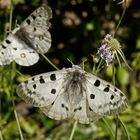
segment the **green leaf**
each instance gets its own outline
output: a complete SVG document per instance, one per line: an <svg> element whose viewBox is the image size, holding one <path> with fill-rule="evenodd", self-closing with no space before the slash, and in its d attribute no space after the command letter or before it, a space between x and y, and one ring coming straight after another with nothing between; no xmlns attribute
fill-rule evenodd
<svg viewBox="0 0 140 140"><path fill-rule="evenodd" d="M113 76L113 72L112 65L109 65L106 70L105 74L109 77L111 78Z"/></svg>
<svg viewBox="0 0 140 140"><path fill-rule="evenodd" d="M131 90L131 99L130 97L131 102L133 102L137 101L139 97L138 93L138 89L137 89L136 85L131 85L130 92Z"/></svg>
<svg viewBox="0 0 140 140"><path fill-rule="evenodd" d="M128 85L129 81L129 73L122 67L118 67L117 74L117 78L119 82L122 86L124 86Z"/></svg>

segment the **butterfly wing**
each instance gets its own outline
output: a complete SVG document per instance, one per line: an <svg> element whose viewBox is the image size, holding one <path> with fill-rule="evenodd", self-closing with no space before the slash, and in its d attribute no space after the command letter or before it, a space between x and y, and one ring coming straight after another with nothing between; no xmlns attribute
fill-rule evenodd
<svg viewBox="0 0 140 140"><path fill-rule="evenodd" d="M109 83L91 74L87 73L86 75L87 83L87 88L86 90L88 102L90 110L91 110L98 114L102 116L105 115L113 115L117 114L122 111L127 107L127 101L126 97L120 90Z"/></svg>
<svg viewBox="0 0 140 140"><path fill-rule="evenodd" d="M70 117L70 110L68 102L66 102L65 98L65 94L63 90L63 88L62 88L59 93L59 95L55 100L50 106L41 107L40 109L49 117L56 120L60 120L65 119Z"/></svg>
<svg viewBox="0 0 140 140"><path fill-rule="evenodd" d="M91 109L90 107L89 109L89 105L86 98L84 96L82 99L75 109L74 108L73 117L74 119L83 124L89 124L90 122L94 122L100 118L103 116L98 113L96 113L92 110ZM86 94L85 92L84 94Z"/></svg>
<svg viewBox="0 0 140 140"><path fill-rule="evenodd" d="M50 7L48 6L41 6L36 10L19 26L14 29L2 43L0 46L0 55L1 53L0 60L0 65L5 65L9 64L13 61L14 61L20 65L26 66L30 66L38 62L39 58L38 52L39 53L43 53L47 52L51 45L51 37L49 32L48 31L48 30L50 26L49 20L52 16L52 12Z"/></svg>
<svg viewBox="0 0 140 140"><path fill-rule="evenodd" d="M27 102L32 104L34 106L38 107L42 107L50 105L54 102L55 99L58 95L62 87L63 79L62 71L60 70L61 71L50 72L38 75L35 76L20 84L17 88L17 94Z"/></svg>
<svg viewBox="0 0 140 140"><path fill-rule="evenodd" d="M30 66L34 64L39 60L39 56L37 52L36 54L36 51L31 48L28 47L25 43L18 39L15 35L11 33L12 34L9 34L7 38L4 40L0 46L0 54L1 52L0 61L0 65L5 65L9 64L13 61L14 61L20 65L25 66Z"/></svg>
<svg viewBox="0 0 140 140"><path fill-rule="evenodd" d="M24 32L28 38L29 42L32 41L33 45L30 47L32 47L37 51L40 53L46 53L50 47L51 45L51 36L48 30L49 29L51 25L49 21L52 17L52 12L51 8L47 5L43 5L37 9L26 19L22 22L21 27L17 34L20 34L20 32ZM21 38L23 39L22 36Z"/></svg>
<svg viewBox="0 0 140 140"><path fill-rule="evenodd" d="M49 117L54 119L59 120L67 118L73 118L79 122L84 124L93 121L97 120L105 115L117 114L121 111L125 109L127 105L126 98L123 93L112 85L99 78L80 69L76 67L65 69L38 75L33 77L21 84L17 88L17 94L27 102L32 104L34 106L38 107Z"/></svg>
<svg viewBox="0 0 140 140"><path fill-rule="evenodd" d="M10 64L13 60L13 58L10 50L7 46L7 44L6 46L4 41L1 45L0 43L0 65L5 65Z"/></svg>
<svg viewBox="0 0 140 140"><path fill-rule="evenodd" d="M91 122L91 121L95 121L102 117L103 116L98 113L94 112L90 107L89 109L89 104L87 101L87 94L85 89L85 85L82 85L86 82L82 81L80 81L78 80L80 75L82 76L83 75L83 71L80 70L80 71L75 68L69 68L64 72L63 73L64 77L61 78L63 78L63 82L59 84L61 84L63 85L59 91L59 94L52 104L48 106L40 107L41 110L49 117L53 119L59 120L69 118L73 118L79 122L85 124L87 124ZM80 83L82 82L82 84Z"/></svg>
<svg viewBox="0 0 140 140"><path fill-rule="evenodd" d="M35 76L24 82L20 84L17 88L17 94L28 103L32 104L33 106L38 107L48 116L51 118L58 120L63 119L68 117L68 110L67 103L64 99L64 90L63 85L65 85L66 81L64 81L66 74L67 74L65 70L60 70L58 71L50 72L42 74ZM65 106L62 105L66 104L65 105Z"/></svg>

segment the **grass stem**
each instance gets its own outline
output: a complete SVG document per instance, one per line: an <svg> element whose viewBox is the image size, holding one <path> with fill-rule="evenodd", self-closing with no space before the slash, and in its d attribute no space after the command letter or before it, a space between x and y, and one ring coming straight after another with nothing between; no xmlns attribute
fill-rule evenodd
<svg viewBox="0 0 140 140"><path fill-rule="evenodd" d="M72 140L74 135L75 129L76 131L77 123L79 122L75 121L73 127L73 128L71 132L71 134L69 140Z"/></svg>

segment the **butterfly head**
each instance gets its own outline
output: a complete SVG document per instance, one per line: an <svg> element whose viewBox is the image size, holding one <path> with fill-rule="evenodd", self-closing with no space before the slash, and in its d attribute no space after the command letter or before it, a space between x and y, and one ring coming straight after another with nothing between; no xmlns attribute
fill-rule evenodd
<svg viewBox="0 0 140 140"><path fill-rule="evenodd" d="M82 68L80 66L72 64L72 68L66 68L67 72L72 73L76 73L74 72L80 73L84 73L84 69L83 71Z"/></svg>

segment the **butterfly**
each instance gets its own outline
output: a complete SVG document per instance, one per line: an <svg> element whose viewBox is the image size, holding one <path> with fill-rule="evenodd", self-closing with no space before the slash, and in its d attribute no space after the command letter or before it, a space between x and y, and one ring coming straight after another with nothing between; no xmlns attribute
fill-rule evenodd
<svg viewBox="0 0 140 140"><path fill-rule="evenodd" d="M127 99L125 95L119 89L107 82L92 74L87 72L82 69L77 65L73 65L72 68L64 68L60 70L55 71L37 75L30 78L24 82L18 85L16 91L19 96L28 103L32 104L33 106L38 107L49 117L53 119L58 120L70 118L74 118L76 120L80 123L85 124L96 121L106 115L114 115L119 113L127 108Z"/></svg>
<svg viewBox="0 0 140 140"><path fill-rule="evenodd" d="M18 64L24 66L30 66L38 62L39 58L39 53L42 54L46 53L49 49L51 45L51 36L48 30L49 29L51 24L50 23L49 21L52 17L52 12L51 8L47 5L43 5L37 9L32 13L31 13L29 17L22 22L21 25L17 26L6 38L0 45L0 65L5 65L9 64L13 61L14 61Z"/></svg>

